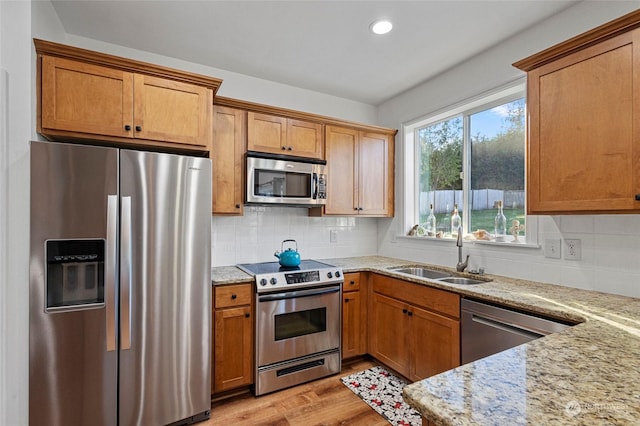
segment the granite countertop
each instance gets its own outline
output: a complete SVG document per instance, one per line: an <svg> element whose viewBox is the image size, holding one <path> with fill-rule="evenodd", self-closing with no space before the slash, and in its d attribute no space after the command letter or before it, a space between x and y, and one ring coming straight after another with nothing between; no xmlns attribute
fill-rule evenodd
<svg viewBox="0 0 640 426"><path fill-rule="evenodd" d="M462 295L582 324L406 386L403 391L404 399L427 419L437 425L617 425L640 424L640 303L640 299L504 277L488 275L493 281L477 285L454 285L390 271L389 267L420 264L416 262L376 256L319 260L344 268L344 272L370 271L458 293ZM214 284L234 282L251 282L251 277L235 267L214 268ZM434 265L435 269L447 269Z"/></svg>

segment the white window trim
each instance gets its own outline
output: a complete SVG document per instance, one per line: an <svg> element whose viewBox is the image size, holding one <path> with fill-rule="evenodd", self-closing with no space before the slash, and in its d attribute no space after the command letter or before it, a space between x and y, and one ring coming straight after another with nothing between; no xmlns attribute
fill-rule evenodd
<svg viewBox="0 0 640 426"><path fill-rule="evenodd" d="M402 226L405 231L411 229L416 223L415 212L419 196L416 190L416 172L419 160L416 153L415 133L417 129L445 120L462 113L470 114L490 108L492 104L497 105L526 96L526 79L522 77L497 88L459 102L449 107L443 108L431 114L415 119L403 124L403 164L404 174L403 178L404 194L404 216L402 222ZM475 243L505 247L538 248L538 225L537 216L526 216L525 242L521 243L474 241ZM470 168L469 144L467 139L469 135L468 129L469 121L467 116L463 121L465 139L463 145L463 172L466 173ZM463 200L464 206L468 206L469 189L470 181L465 177L463 181ZM453 241L453 239L439 239L416 237L408 237L416 240L433 241ZM469 215L464 215L464 229L468 231L469 225ZM525 189L526 185L526 164L525 166ZM526 213L526 200L525 202L525 215Z"/></svg>

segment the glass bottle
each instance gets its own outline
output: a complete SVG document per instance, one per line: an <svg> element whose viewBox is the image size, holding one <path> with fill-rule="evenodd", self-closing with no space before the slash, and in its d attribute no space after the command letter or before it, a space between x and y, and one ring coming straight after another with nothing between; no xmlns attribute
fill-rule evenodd
<svg viewBox="0 0 640 426"><path fill-rule="evenodd" d="M461 217L459 216L457 204L454 204L454 208L453 213L451 217L451 233L453 237L457 237L458 233L458 230L461 225Z"/></svg>
<svg viewBox="0 0 640 426"><path fill-rule="evenodd" d="M436 218L434 214L433 208L433 204L430 204L430 210L426 222L424 226L426 231L426 235L432 237L436 235Z"/></svg>
<svg viewBox="0 0 640 426"><path fill-rule="evenodd" d="M498 201L498 212L495 218L495 227L494 231L495 235L495 241L506 241L506 218L503 213L503 206L502 201Z"/></svg>

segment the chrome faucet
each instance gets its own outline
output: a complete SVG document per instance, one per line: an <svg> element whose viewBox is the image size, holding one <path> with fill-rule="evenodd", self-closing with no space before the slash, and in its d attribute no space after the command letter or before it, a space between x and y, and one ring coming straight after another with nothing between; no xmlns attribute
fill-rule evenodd
<svg viewBox="0 0 640 426"><path fill-rule="evenodd" d="M462 263L462 249L463 245L462 238L462 234L463 232L462 227L461 225L458 229L458 233L457 238L456 245L458 248L458 262L456 266L456 270L459 272L463 272L466 268L468 265L469 255L466 256L466 260Z"/></svg>

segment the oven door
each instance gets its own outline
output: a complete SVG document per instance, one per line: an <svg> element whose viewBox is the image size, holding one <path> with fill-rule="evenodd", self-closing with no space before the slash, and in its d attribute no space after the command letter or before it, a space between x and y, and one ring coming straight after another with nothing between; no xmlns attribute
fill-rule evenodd
<svg viewBox="0 0 640 426"><path fill-rule="evenodd" d="M257 340L257 365L260 367L296 358L339 348L341 340L341 320L340 315L341 285L262 295L258 295L257 314L257 328L256 332Z"/></svg>

